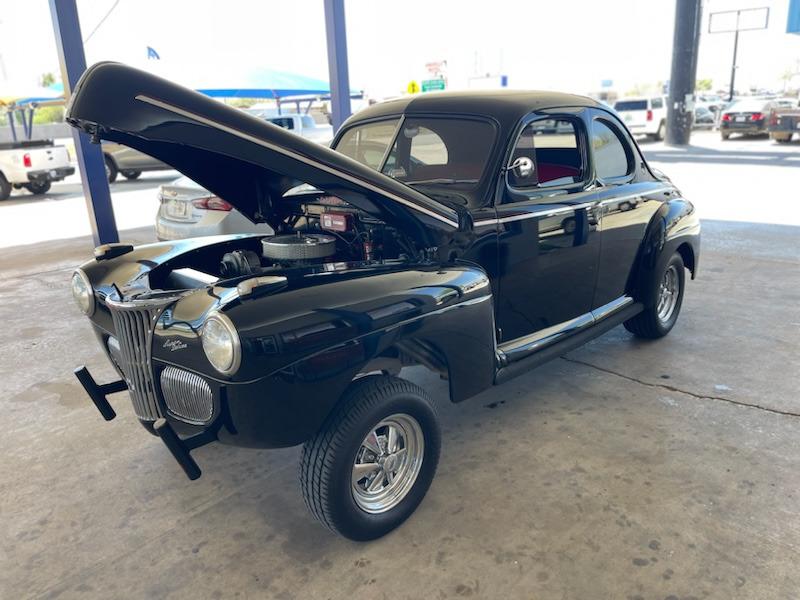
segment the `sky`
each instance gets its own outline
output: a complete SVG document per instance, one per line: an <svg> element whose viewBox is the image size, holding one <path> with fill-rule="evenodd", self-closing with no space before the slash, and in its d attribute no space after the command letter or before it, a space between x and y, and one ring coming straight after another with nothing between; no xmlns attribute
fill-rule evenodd
<svg viewBox="0 0 800 600"><path fill-rule="evenodd" d="M674 0L494 0L490 2L442 0L345 0L351 86L378 98L400 95L411 80L427 79L426 62L447 60L448 87L456 90L474 86L476 75L507 75L509 87L557 90L585 94L600 91L602 80L610 80L618 94L669 79L675 6ZM327 80L327 61L322 0L295 0L288 2L215 0L77 0L88 63L113 59L179 79L199 70L223 73L233 64L294 72ZM713 79L715 89L728 87L734 34L708 34L708 13L745 7L770 6L770 28L740 34L737 86L782 89L781 75L789 69L800 73L800 35L785 34L789 0L706 0L697 77ZM59 73L48 0L0 0L0 97L8 92L1 87L35 85L44 72ZM162 61L147 60L147 45L155 48ZM116 2L115 7L96 31L86 39ZM800 74L793 83L800 87Z"/></svg>

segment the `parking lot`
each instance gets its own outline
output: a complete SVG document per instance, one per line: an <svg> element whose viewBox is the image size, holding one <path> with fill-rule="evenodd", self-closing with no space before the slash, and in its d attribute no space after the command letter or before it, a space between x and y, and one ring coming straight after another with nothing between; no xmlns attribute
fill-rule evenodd
<svg viewBox="0 0 800 600"><path fill-rule="evenodd" d="M424 503L404 526L379 541L361 545L334 536L309 519L296 483L298 450L259 451L211 445L195 452L206 473L197 482L188 481L160 442L139 427L124 395L114 396L119 418L105 424L74 378L71 369L84 363L104 382L114 376L83 315L74 306L67 283L73 267L92 255L82 192L76 178L55 185L44 198L17 193L0 207L0 295L2 403L10 426L0 445L5 460L0 461L0 597L351 598L797 598L800 587L800 355L797 344L800 327L800 142L779 145L764 139L719 140L717 132L700 132L688 151L645 142L641 145L652 164L667 173L696 205L704 224L699 278L688 286L681 319L672 334L658 342L641 342L619 327L581 349L457 406L448 404L446 383L419 369L407 376L429 389L441 409L444 433L440 471ZM123 240L152 242L157 186L176 174L156 173L111 185Z"/></svg>

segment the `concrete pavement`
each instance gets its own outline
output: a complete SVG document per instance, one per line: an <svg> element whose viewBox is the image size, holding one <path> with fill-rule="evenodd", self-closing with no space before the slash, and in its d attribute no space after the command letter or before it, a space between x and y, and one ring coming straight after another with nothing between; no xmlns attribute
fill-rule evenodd
<svg viewBox="0 0 800 600"><path fill-rule="evenodd" d="M90 242L84 238L11 247L0 252L0 377L7 428L0 442L0 598L607 598L612 599L797 598L800 585L800 407L800 351L800 224L768 224L711 218L727 206L735 214L751 179L761 182L764 221L792 214L784 191L792 180L796 191L798 169L737 158L718 163L679 161L661 163L706 216L699 279L689 284L680 321L670 336L658 342L639 342L619 327L583 348L460 405L448 404L445 384L419 368L407 376L428 388L441 408L444 432L442 460L436 480L418 512L399 530L375 543L359 544L336 538L313 522L303 506L296 479L298 450L258 451L211 445L195 452L206 474L189 483L158 441L139 427L123 393L115 397L119 417L104 423L71 375L71 368L84 362L104 380L113 375L84 318L73 305L67 286L71 267L90 255ZM123 237L141 242L153 238L150 228L126 232ZM677 152L648 144L647 152Z"/></svg>

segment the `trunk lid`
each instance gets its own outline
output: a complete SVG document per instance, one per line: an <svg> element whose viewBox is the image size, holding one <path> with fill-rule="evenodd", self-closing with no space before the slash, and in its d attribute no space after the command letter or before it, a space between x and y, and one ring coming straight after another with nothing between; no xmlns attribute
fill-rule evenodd
<svg viewBox="0 0 800 600"><path fill-rule="evenodd" d="M284 194L301 182L336 196L386 222L399 227L425 245L434 245L437 232L457 230L460 220L456 210L339 153L200 94L145 72L116 63L98 63L87 70L81 78L67 106L67 121L98 139L105 139L125 144L163 161L232 205L254 223L265 222L276 227L276 213Z"/></svg>

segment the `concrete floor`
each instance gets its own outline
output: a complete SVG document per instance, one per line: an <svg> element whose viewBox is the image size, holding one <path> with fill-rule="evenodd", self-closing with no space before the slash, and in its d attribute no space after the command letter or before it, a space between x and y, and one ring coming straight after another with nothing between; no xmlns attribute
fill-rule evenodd
<svg viewBox="0 0 800 600"><path fill-rule="evenodd" d="M194 452L205 473L199 481L188 482L160 443L137 425L124 395L115 396L119 417L105 424L71 375L72 367L85 362L104 381L112 375L84 319L73 305L67 286L70 269L88 255L89 242L82 238L6 249L0 254L0 376L6 432L0 441L0 598L572 598L581 599L796 598L800 596L800 351L800 227L705 221L700 278L690 284L679 323L671 335L656 343L639 342L620 327L579 350L458 406L448 404L444 383L422 371L409 371L408 377L426 386L441 407L445 442L437 479L419 510L402 528L378 542L359 544L336 538L311 520L303 505L296 479L298 450L256 451L213 445ZM137 229L124 237L142 241L153 234Z"/></svg>

